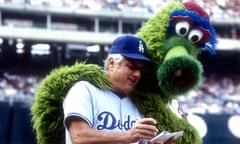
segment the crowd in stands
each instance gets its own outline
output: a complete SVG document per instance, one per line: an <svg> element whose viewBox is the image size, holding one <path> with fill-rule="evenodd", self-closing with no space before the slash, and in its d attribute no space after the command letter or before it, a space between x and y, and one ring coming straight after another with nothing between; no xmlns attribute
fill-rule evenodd
<svg viewBox="0 0 240 144"><path fill-rule="evenodd" d="M236 113L240 114L240 76L238 75L227 75L213 74L207 77L204 77L203 81L199 88L195 89L184 95L179 98L179 102L183 111L187 113L214 114L219 114L226 113L231 114Z"/></svg>
<svg viewBox="0 0 240 144"><path fill-rule="evenodd" d="M157 11L166 4L167 0L0 0L0 4L2 2L8 3L19 4L26 4L36 6L58 7L68 8L75 9L83 8L84 9L103 10L107 10L107 9L119 11L126 11L143 12L154 13ZM210 0L212 1L206 0L190 0L196 2L202 6L209 13L211 17L223 18L230 17L236 18L240 16L240 1L238 0ZM190 1L188 0L181 0L184 1Z"/></svg>
<svg viewBox="0 0 240 144"><path fill-rule="evenodd" d="M212 75L205 78L200 88L191 91L183 96L179 97L179 102L183 110L187 113L240 113L240 76L229 76ZM129 11L140 12L154 13L166 4L167 0L0 0L0 4L4 2L5 3L28 5L36 6L57 7L76 9L83 8L81 9L104 10ZM10 103L16 101L21 101L31 105L34 99L34 95L38 86L43 79L45 75L41 75L32 73L23 73L19 74L9 73L5 71L5 72L0 73L0 101L9 101ZM232 17L235 18L240 17L240 0L192 0L198 3L209 13L211 17L222 18Z"/></svg>
<svg viewBox="0 0 240 144"><path fill-rule="evenodd" d="M185 113L212 114L230 114L235 113L240 114L240 76L230 76L212 75L207 77L204 77L203 82L199 88L195 89L184 95L180 96L178 100L180 105L182 109ZM22 74L10 74L6 72L1 74L0 81L0 101L7 101L11 102L18 101L26 103L29 105L31 105L34 99L34 95L38 86L44 78L44 75L32 74L20 73Z"/></svg>
<svg viewBox="0 0 240 144"><path fill-rule="evenodd" d="M3 72L1 73L0 74L0 101L6 101L12 104L15 102L21 102L25 103L30 106L33 102L34 98L34 95L36 91L37 86L38 86L45 76L45 75L31 73L13 73Z"/></svg>

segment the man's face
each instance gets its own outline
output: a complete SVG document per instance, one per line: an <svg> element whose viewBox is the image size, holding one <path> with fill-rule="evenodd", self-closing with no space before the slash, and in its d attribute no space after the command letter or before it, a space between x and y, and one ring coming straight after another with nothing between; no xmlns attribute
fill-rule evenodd
<svg viewBox="0 0 240 144"><path fill-rule="evenodd" d="M122 62L118 65L111 60L110 59L110 63L108 71L109 76L112 83L112 90L118 93L125 94L127 94L131 92L138 82L141 77L141 72L144 66L144 62L136 60L128 59L124 58Z"/></svg>

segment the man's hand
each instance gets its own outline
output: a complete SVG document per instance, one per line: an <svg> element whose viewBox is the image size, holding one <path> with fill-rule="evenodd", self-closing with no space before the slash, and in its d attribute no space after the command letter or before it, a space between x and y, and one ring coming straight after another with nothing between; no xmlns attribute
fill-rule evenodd
<svg viewBox="0 0 240 144"><path fill-rule="evenodd" d="M128 132L130 139L131 142L135 142L139 141L143 139L150 139L157 135L158 131L157 127L156 129L156 125L157 121L152 118L144 118L142 119L137 121L134 125Z"/></svg>

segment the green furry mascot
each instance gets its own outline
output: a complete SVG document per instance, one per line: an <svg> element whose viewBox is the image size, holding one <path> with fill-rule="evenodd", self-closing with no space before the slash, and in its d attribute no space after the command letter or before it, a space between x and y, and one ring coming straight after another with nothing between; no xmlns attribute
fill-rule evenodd
<svg viewBox="0 0 240 144"><path fill-rule="evenodd" d="M143 114L147 116L154 117L158 122L158 126L160 130L166 130L171 132L184 130L184 135L176 140L175 144L199 144L203 142L196 129L187 122L186 119L179 118L176 114L172 112L168 105L172 100L192 89L196 88L200 83L203 70L201 64L197 59L198 54L203 50L215 55L216 34L209 20L208 14L203 9L193 2L180 3L174 3L170 3L159 12L154 15L140 30L137 35L145 40L148 48L149 56L154 62L154 64L148 67L146 67L141 80L132 95L131 95L134 100Z"/></svg>
<svg viewBox="0 0 240 144"><path fill-rule="evenodd" d="M171 132L183 130L185 134L179 138L173 143L178 144L199 144L203 142L196 129L184 119L180 118L170 109L168 104L179 95L183 94L196 87L200 84L202 72L203 72L201 63L197 59L198 54L204 50L208 51L212 54L215 54L216 35L214 30L209 21L209 17L204 10L194 3L190 2L182 3L172 2L169 3L151 18L147 22L136 35L144 39L148 47L149 57L155 62L144 69L141 80L131 95L133 100L138 107L141 113L148 117L152 117L156 119L158 123L158 127L160 131L166 130ZM110 83L103 71L101 67L93 64L77 63L72 66L63 66L52 71L42 82L37 90L34 102L31 109L33 126L36 133L38 143L45 144L60 144L65 142L65 138L63 122L63 116L62 103L66 93L71 86L77 81L82 80L86 80L98 87L102 89L110 89Z"/></svg>

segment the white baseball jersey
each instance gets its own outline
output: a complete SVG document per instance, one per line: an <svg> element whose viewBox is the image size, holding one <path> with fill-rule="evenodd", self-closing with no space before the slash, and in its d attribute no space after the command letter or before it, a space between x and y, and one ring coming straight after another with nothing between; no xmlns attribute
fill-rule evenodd
<svg viewBox="0 0 240 144"><path fill-rule="evenodd" d="M97 88L88 82L86 81L80 81L75 84L69 91L66 96L63 103L64 115L64 126L67 117L72 116L76 116L81 118L86 121L89 125L91 127L98 130L110 131L115 130L120 130L125 131L130 129L137 120L143 118L143 117L129 97L125 97L121 98L110 90L102 90ZM66 144L71 144L70 136L68 131L65 126L66 134Z"/></svg>

